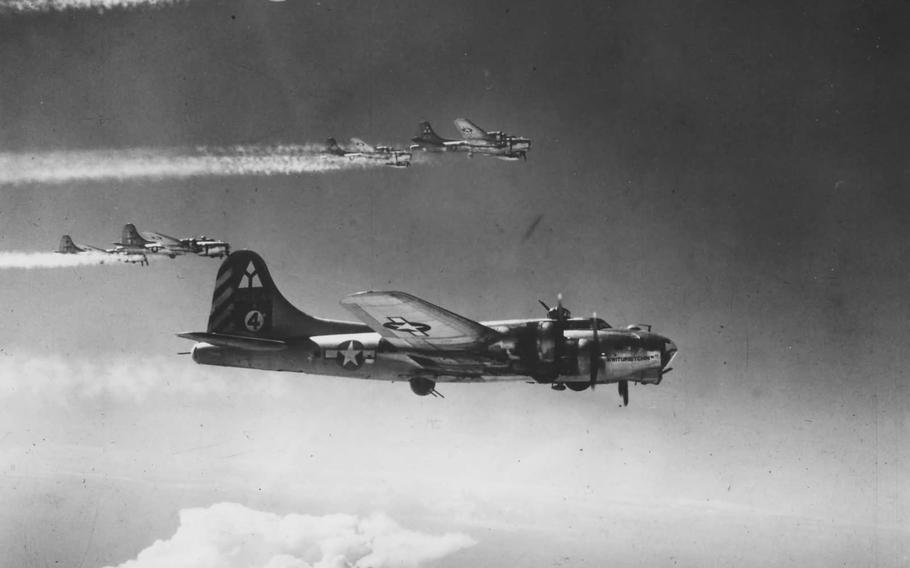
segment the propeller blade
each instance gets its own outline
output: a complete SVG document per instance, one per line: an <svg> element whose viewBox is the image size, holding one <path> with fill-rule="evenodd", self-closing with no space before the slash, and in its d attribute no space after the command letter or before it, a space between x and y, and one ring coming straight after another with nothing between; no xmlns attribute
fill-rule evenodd
<svg viewBox="0 0 910 568"><path fill-rule="evenodd" d="M592 344L590 351L590 387L593 391L596 385L599 368L600 358L600 349L597 325L597 318L596 313L592 313L591 324L593 333Z"/></svg>
<svg viewBox="0 0 910 568"><path fill-rule="evenodd" d="M557 305L551 308L551 307L541 300L537 300L544 308L547 312L547 318L559 321L565 321L571 317L571 313L562 306L562 295L560 292L557 296Z"/></svg>
<svg viewBox="0 0 910 568"><path fill-rule="evenodd" d="M629 398L629 388L627 380L621 380L618 384L618 390L623 402L623 406L628 406Z"/></svg>

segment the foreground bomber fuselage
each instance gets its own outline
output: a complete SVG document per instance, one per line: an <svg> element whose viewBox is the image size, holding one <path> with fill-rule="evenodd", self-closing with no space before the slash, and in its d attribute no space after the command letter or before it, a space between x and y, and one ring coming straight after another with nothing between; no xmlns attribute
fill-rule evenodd
<svg viewBox="0 0 910 568"><path fill-rule="evenodd" d="M192 351L193 360L200 364L394 381L407 379L416 394L434 394L436 382L471 382L525 380L578 390L602 383L618 383L626 401L628 382L659 384L677 350L675 343L642 325L616 330L600 319L571 318L562 305L548 311L548 318L523 319L476 322L402 292L365 292L348 296L341 302L365 323L336 321L316 318L297 310L278 292L262 258L249 251L237 251L224 262L218 274L207 331L180 334L197 342Z"/></svg>

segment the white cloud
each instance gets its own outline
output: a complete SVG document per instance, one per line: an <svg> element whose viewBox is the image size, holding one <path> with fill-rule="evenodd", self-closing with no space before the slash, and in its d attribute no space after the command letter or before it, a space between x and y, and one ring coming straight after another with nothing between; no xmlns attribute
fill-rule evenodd
<svg viewBox="0 0 910 568"><path fill-rule="evenodd" d="M0 400L21 397L67 405L76 400L91 399L104 396L124 402L140 402L154 393L163 394L197 395L226 392L226 382L215 373L200 372L192 362L183 357L155 357L127 358L101 361L78 357L66 357L59 355L23 355L0 356ZM244 382L245 388L273 388L270 382L270 387L260 387L255 383Z"/></svg>
<svg viewBox="0 0 910 568"><path fill-rule="evenodd" d="M342 514L319 516L295 514L280 515L251 509L237 503L219 503L207 508L184 509L180 513L180 526L171 538L157 541L138 554L137 558L120 564L118 568L364 568L417 567L424 563L442 558L475 544L474 540L464 534L454 533L432 535L404 529L383 513L364 518Z"/></svg>

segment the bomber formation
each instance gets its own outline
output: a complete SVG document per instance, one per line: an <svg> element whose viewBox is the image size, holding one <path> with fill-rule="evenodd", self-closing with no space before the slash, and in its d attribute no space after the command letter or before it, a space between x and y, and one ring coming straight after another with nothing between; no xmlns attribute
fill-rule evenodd
<svg viewBox="0 0 910 568"><path fill-rule="evenodd" d="M512 381L547 384L555 391L585 391L604 384L616 384L623 406L628 405L630 384L660 385L678 351L671 339L651 331L651 325L635 324L617 330L598 317L573 318L560 299L553 308L541 301L547 317L475 321L401 291L366 291L344 297L341 302L359 321L335 321L312 316L291 305L278 290L261 255L249 250L232 252L228 242L203 236L175 238L158 232L139 232L133 224L124 225L120 241L107 249L75 244L68 234L63 236L57 252L65 254L104 254L122 262L148 265L148 255L225 257L216 278L207 329L177 334L196 343L189 354L199 364L391 381L407 381L415 395L443 397L436 388L438 383ZM466 118L455 119L460 138L441 138L427 121L419 123L419 130L408 149L369 144L355 137L345 147L329 137L324 153L356 161L400 168L409 167L414 152L474 154L506 160L526 160L532 140L498 131L487 132Z"/></svg>

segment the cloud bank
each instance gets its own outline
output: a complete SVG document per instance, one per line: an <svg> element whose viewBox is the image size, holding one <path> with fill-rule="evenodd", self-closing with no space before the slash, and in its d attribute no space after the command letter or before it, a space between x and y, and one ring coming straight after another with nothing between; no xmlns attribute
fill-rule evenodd
<svg viewBox="0 0 910 568"><path fill-rule="evenodd" d="M124 180L145 178L160 179L216 176L285 175L387 167L379 161L355 159L325 153L323 146L312 144L301 145L208 147L191 148L108 150L0 153L0 184L13 185L32 183L61 183L109 179Z"/></svg>
<svg viewBox="0 0 910 568"><path fill-rule="evenodd" d="M50 402L62 406L69 406L79 401L107 397L123 403L143 402L153 395L174 396L198 396L227 392L229 386L220 375L200 369L185 356L151 356L106 360L61 354L8 354L0 347L0 402L10 403L7 399L20 398ZM231 390L250 392L262 391L271 388L282 388L274 381L244 381L231 386Z"/></svg>
<svg viewBox="0 0 910 568"><path fill-rule="evenodd" d="M237 503L219 503L207 508L184 509L179 513L180 525L172 538L157 541L139 553L137 558L121 563L117 568L385 568L393 567L411 568L452 554L475 544L474 540L464 534L450 533L436 536L404 529L386 515L378 514L365 518L342 514L315 516L296 514L281 515L254 510Z"/></svg>

